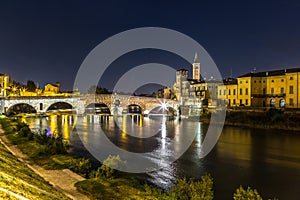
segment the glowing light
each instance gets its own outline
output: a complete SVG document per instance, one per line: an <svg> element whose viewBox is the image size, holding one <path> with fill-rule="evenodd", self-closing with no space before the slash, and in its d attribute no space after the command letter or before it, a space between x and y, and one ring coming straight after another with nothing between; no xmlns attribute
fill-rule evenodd
<svg viewBox="0 0 300 200"><path fill-rule="evenodd" d="M167 110L167 105L164 101L162 104L161 102L161 107L163 110Z"/></svg>

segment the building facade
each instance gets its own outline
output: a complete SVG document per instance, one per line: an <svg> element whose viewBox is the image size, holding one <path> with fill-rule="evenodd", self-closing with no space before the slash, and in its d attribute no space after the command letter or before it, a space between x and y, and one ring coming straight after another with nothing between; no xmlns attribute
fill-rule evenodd
<svg viewBox="0 0 300 200"><path fill-rule="evenodd" d="M192 71L193 69L192 73L194 74L192 74L193 80L200 81L201 79L200 63L198 57L197 53L195 53L194 62L192 65Z"/></svg>
<svg viewBox="0 0 300 200"><path fill-rule="evenodd" d="M60 83L57 82L56 85L48 84L47 84L44 86L43 95L47 96L51 96L56 95L60 93Z"/></svg>
<svg viewBox="0 0 300 200"><path fill-rule="evenodd" d="M236 82L224 80L224 85L219 87L218 98L226 102L226 106L249 106L256 107L295 108L300 108L300 68L294 68L292 69L287 69L253 73L248 73L237 78Z"/></svg>
<svg viewBox="0 0 300 200"><path fill-rule="evenodd" d="M10 82L10 77L8 75L4 74L0 74L0 89L2 98L4 95L4 97L8 95L9 84Z"/></svg>

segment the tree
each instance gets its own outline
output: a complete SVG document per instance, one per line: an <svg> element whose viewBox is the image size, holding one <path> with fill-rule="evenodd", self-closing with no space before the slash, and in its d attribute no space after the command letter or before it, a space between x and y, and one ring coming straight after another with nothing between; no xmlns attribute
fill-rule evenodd
<svg viewBox="0 0 300 200"><path fill-rule="evenodd" d="M186 178L180 179L178 179L176 185L173 187L169 193L169 196L179 200L191 199L194 200L212 200L214 196L213 189L212 191L213 184L213 180L211 176L210 175L206 175L201 177L201 180L197 181L192 180L194 179L187 180Z"/></svg>
<svg viewBox="0 0 300 200"><path fill-rule="evenodd" d="M109 89L104 88L94 85L90 87L87 92L89 94L110 94L112 93L107 90Z"/></svg>
<svg viewBox="0 0 300 200"><path fill-rule="evenodd" d="M115 156L109 155L103 162L101 166L97 169L96 176L97 177L103 176L104 177L109 178L113 178L113 176L116 172L115 169L121 169L126 166L126 161L121 160L120 156L118 155Z"/></svg>
<svg viewBox="0 0 300 200"><path fill-rule="evenodd" d="M234 194L234 195L233 199L236 200L249 200L247 199L256 200L262 200L262 198L259 193L258 193L256 189L251 189L249 186L246 191L241 185L236 191Z"/></svg>
<svg viewBox="0 0 300 200"><path fill-rule="evenodd" d="M35 81L29 80L28 79L27 84L26 88L27 86L27 91L31 92L35 92L37 87L36 86L34 82Z"/></svg>

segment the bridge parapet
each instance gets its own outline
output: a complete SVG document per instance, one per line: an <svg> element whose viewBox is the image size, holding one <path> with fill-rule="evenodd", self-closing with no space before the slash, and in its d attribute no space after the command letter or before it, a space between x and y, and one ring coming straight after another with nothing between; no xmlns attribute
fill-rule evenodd
<svg viewBox="0 0 300 200"><path fill-rule="evenodd" d="M179 103L175 101L168 99L164 99L147 97L143 97L124 95L100 94L102 95L78 95L70 97L58 96L45 96L25 97L19 96L21 97L8 97L0 98L0 110L2 113L6 113L8 109L15 105L20 104L27 104L31 106L36 109L37 113L43 113L47 112L48 108L55 103L62 102L70 104L73 108L78 114L82 114L85 112L85 108L91 103L103 103L108 106L111 111L117 107L119 107L121 110L125 108L129 105L135 104L141 107L143 111L152 109L155 107L159 106L164 102L168 104L168 106L172 107L177 110L179 105ZM115 105L116 101L117 100L119 101L119 105Z"/></svg>

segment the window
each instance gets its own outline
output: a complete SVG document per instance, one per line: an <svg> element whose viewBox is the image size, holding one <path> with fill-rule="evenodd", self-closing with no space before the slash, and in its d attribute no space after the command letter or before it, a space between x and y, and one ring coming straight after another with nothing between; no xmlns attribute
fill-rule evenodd
<svg viewBox="0 0 300 200"><path fill-rule="evenodd" d="M281 79L281 82L284 82L284 79Z"/></svg>
<svg viewBox="0 0 300 200"><path fill-rule="evenodd" d="M256 83L256 80L254 80L254 83Z"/></svg>
<svg viewBox="0 0 300 200"><path fill-rule="evenodd" d="M258 82L261 83L261 81Z"/></svg>
<svg viewBox="0 0 300 200"><path fill-rule="evenodd" d="M271 82L274 82L274 80L271 80Z"/></svg>
<svg viewBox="0 0 300 200"><path fill-rule="evenodd" d="M228 89L228 95L231 95L231 91L232 90Z"/></svg>
<svg viewBox="0 0 300 200"><path fill-rule="evenodd" d="M233 100L233 105L237 104L236 103L236 100L234 98Z"/></svg>
<svg viewBox="0 0 300 200"><path fill-rule="evenodd" d="M226 95L226 89L224 89L223 94Z"/></svg>
<svg viewBox="0 0 300 200"><path fill-rule="evenodd" d="M263 95L267 94L266 93L266 88L263 88Z"/></svg>
<svg viewBox="0 0 300 200"><path fill-rule="evenodd" d="M248 105L248 99L246 99L245 104Z"/></svg>
<svg viewBox="0 0 300 200"><path fill-rule="evenodd" d="M240 99L240 106L242 103L242 99Z"/></svg>
<svg viewBox="0 0 300 200"><path fill-rule="evenodd" d="M242 95L242 89L240 89L240 95Z"/></svg>
<svg viewBox="0 0 300 200"><path fill-rule="evenodd" d="M265 80L263 80L263 83L265 83Z"/></svg>
<svg viewBox="0 0 300 200"><path fill-rule="evenodd" d="M219 95L222 95L222 90L220 90L219 93Z"/></svg>
<svg viewBox="0 0 300 200"><path fill-rule="evenodd" d="M248 88L246 88L245 93L247 96L248 94Z"/></svg>
<svg viewBox="0 0 300 200"><path fill-rule="evenodd" d="M293 94L293 86L289 86L289 93L292 94Z"/></svg>
<svg viewBox="0 0 300 200"><path fill-rule="evenodd" d="M289 101L289 105L292 106L294 105L293 98L290 98Z"/></svg>
<svg viewBox="0 0 300 200"><path fill-rule="evenodd" d="M246 83L248 83L248 80L246 80Z"/></svg>
<svg viewBox="0 0 300 200"><path fill-rule="evenodd" d="M293 80L293 77L290 77L290 80Z"/></svg>
<svg viewBox="0 0 300 200"><path fill-rule="evenodd" d="M242 84L242 81L240 81L240 84Z"/></svg>
<svg viewBox="0 0 300 200"><path fill-rule="evenodd" d="M274 95L274 88L271 88L271 95Z"/></svg>
<svg viewBox="0 0 300 200"><path fill-rule="evenodd" d="M281 88L280 92L281 90L281 94L284 94L284 88Z"/></svg>
<svg viewBox="0 0 300 200"><path fill-rule="evenodd" d="M233 89L233 95L236 95L236 89Z"/></svg>

